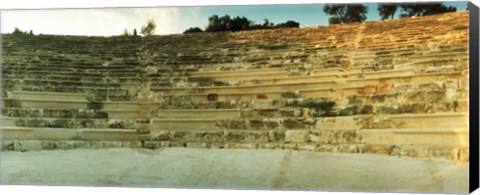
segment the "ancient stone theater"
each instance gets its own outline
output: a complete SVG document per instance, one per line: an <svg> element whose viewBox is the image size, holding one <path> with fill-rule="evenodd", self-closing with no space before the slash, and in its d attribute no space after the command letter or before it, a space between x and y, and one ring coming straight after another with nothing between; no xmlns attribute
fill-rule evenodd
<svg viewBox="0 0 480 195"><path fill-rule="evenodd" d="M84 148L142 148L155 149L167 147L245 149L305 150L322 152L379 154L404 157L440 159L458 162L469 162L468 134L468 11L428 16L407 18L395 20L301 28L289 28L158 36L122 36L102 37L14 34L2 34L2 104L1 115L2 151L62 150Z"/></svg>

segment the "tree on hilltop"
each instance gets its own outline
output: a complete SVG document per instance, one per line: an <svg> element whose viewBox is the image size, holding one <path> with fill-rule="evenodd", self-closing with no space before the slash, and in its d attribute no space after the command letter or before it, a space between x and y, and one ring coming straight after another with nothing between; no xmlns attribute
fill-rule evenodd
<svg viewBox="0 0 480 195"><path fill-rule="evenodd" d="M364 22L366 19L366 13L368 12L368 8L365 6L361 4L352 4L348 5L325 5L323 9L323 11L328 15L329 15L333 16L329 18L329 23L332 24L341 24L359 22Z"/></svg>
<svg viewBox="0 0 480 195"><path fill-rule="evenodd" d="M280 23L274 26L273 28L299 28L300 24L300 23L290 20L284 23Z"/></svg>
<svg viewBox="0 0 480 195"><path fill-rule="evenodd" d="M410 4L401 4L400 7L402 8L402 12L400 16L401 17L424 16L437 14L449 12L455 12L456 8L452 6L446 6L442 3L412 3Z"/></svg>
<svg viewBox="0 0 480 195"><path fill-rule="evenodd" d="M183 32L183 34L194 33L204 32L203 31L201 28L197 27L192 27L188 29Z"/></svg>
<svg viewBox="0 0 480 195"><path fill-rule="evenodd" d="M398 4L379 4L378 9L380 17L381 15L381 20L392 19L394 19L395 14L398 8Z"/></svg>
<svg viewBox="0 0 480 195"><path fill-rule="evenodd" d="M156 26L156 24L152 18L151 20L149 20L146 26L142 26L141 29L141 34L143 34L145 36L149 36L154 34Z"/></svg>

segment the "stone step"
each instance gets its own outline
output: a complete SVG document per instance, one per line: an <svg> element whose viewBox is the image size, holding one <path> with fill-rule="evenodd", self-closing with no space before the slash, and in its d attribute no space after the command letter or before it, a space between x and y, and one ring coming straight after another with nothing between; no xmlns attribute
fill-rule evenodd
<svg viewBox="0 0 480 195"><path fill-rule="evenodd" d="M88 101L84 100L84 101L57 100L39 99L22 99L20 100L15 100L17 101L16 105L3 105L6 107L11 107L32 108L41 108L46 109L50 108L63 109L67 108L68 109L87 109L88 107Z"/></svg>
<svg viewBox="0 0 480 195"><path fill-rule="evenodd" d="M469 118L468 113L436 113L434 114L413 114L391 115L389 118L390 121L396 124L396 126L403 128L429 128L433 127L444 128L453 128L457 127L460 128L464 128L468 127L469 123Z"/></svg>
<svg viewBox="0 0 480 195"><path fill-rule="evenodd" d="M91 140L106 141L121 141L126 140L130 141L141 140L135 129L74 129L64 128L30 128L6 126L1 126L2 139L5 140L13 139L14 140L81 140L86 140L93 141Z"/></svg>
<svg viewBox="0 0 480 195"><path fill-rule="evenodd" d="M399 145L434 146L459 147L469 147L469 132L467 127L463 128L431 128L423 127L421 128L412 128L390 129L363 129L359 130L361 136L364 142L368 144L394 144Z"/></svg>
<svg viewBox="0 0 480 195"><path fill-rule="evenodd" d="M185 119L189 118L196 119L218 119L233 118L237 118L241 117L242 113L242 111L238 109L182 109L178 110L158 110L157 113L157 117L162 118L180 118Z"/></svg>
<svg viewBox="0 0 480 195"><path fill-rule="evenodd" d="M78 93L62 93L42 92L21 91L13 91L8 93L9 98L20 99L25 99L46 100L61 100L80 101L85 101L86 99L86 94Z"/></svg>
<svg viewBox="0 0 480 195"><path fill-rule="evenodd" d="M348 79L359 78L366 78L375 79L395 77L402 76L413 76L415 73L413 69L402 69L398 70L392 70L378 71L366 70L365 72L361 73L354 71L351 74L349 71L345 70L330 74L315 74L311 76L300 76L280 77L272 79L263 79L245 80L239 83L243 86L250 85L275 84L299 83L302 82L310 82L330 80L334 80L338 78L344 78Z"/></svg>
<svg viewBox="0 0 480 195"><path fill-rule="evenodd" d="M23 117L8 117L2 116L2 125L8 126L29 127L39 127L62 128L107 128L124 129L135 128L136 123L136 119L111 119L81 118L55 118L35 117L31 117L27 118Z"/></svg>
<svg viewBox="0 0 480 195"><path fill-rule="evenodd" d="M213 77L232 76L242 76L256 74L254 75L271 74L277 74L286 73L286 71L282 69L247 69L245 70L237 70L217 71L207 71L189 72L188 75L192 77Z"/></svg>
<svg viewBox="0 0 480 195"><path fill-rule="evenodd" d="M139 108L138 102L136 101L104 101L99 103L102 103L101 110L110 111L117 111L134 110L138 110Z"/></svg>
<svg viewBox="0 0 480 195"><path fill-rule="evenodd" d="M351 79L346 79L347 87L357 87L361 86L372 85L389 84L389 85L401 83L410 83L419 82L436 81L450 78L454 79L462 76L461 72L453 72L448 74L444 73L428 73L412 75L402 76L391 76L385 77L369 78L365 78L357 79L359 78Z"/></svg>
<svg viewBox="0 0 480 195"><path fill-rule="evenodd" d="M216 124L216 120L214 119L152 119L150 126L151 131L156 130L189 130L193 131L202 130L208 131L209 130L216 130L220 129Z"/></svg>
<svg viewBox="0 0 480 195"><path fill-rule="evenodd" d="M171 87L161 88L151 88L152 91L157 92L162 92L172 94L183 94L189 91L195 91L198 93L205 93L210 94L215 93L219 94L226 93L236 93L240 94L250 92L264 93L270 91L293 91L301 89L316 89L320 87L326 88L330 88L336 85L336 81L317 81L315 82L309 82L293 83L261 85L241 86L226 86L208 87L186 88Z"/></svg>
<svg viewBox="0 0 480 195"><path fill-rule="evenodd" d="M103 87L120 88L120 87L125 88L134 88L139 85L138 83L128 82L105 81L99 82L76 81L60 81L40 79L3 79L3 82L7 84L10 83L17 85L40 86L40 87L44 86L61 87L84 87L99 88Z"/></svg>
<svg viewBox="0 0 480 195"><path fill-rule="evenodd" d="M57 118L111 118L107 112L93 109L79 109L57 108L58 109L52 108L27 108L11 107L2 108L2 115L8 117L34 117Z"/></svg>
<svg viewBox="0 0 480 195"><path fill-rule="evenodd" d="M227 75L222 75L206 77L204 76L188 76L189 80L194 81L201 79L211 79L217 81L222 81L226 82L233 83L239 82L245 80L251 80L260 78L265 79L273 79L281 77L285 77L289 74L286 72L283 72L279 73L260 73L256 74L256 73L241 75L233 75L235 74Z"/></svg>

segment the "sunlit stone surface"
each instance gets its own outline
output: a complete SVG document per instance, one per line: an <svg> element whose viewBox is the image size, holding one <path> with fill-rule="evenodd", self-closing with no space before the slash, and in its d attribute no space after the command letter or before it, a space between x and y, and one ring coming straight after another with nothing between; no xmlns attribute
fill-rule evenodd
<svg viewBox="0 0 480 195"><path fill-rule="evenodd" d="M94 185L161 186L286 189L377 190L447 192L466 192L468 162L468 11L438 15L379 22L296 29L255 30L230 33L198 33L182 35L139 37L96 37L2 34L2 151L2 183ZM88 171L83 175L69 163L80 163L65 159L79 159ZM173 170L163 167L157 175L149 170L156 166L172 166ZM112 172L109 162L118 168L128 172ZM122 161L124 154L129 163L124 164L112 160ZM60 157L57 165L46 162ZM188 181L181 179L188 173L193 175ZM230 170L221 175L222 165ZM185 159L191 151L192 163ZM248 181L246 173L256 173ZM318 174L318 182L314 182L312 174ZM331 167L338 164L346 167L336 169ZM357 176L370 179L357 180ZM199 167L191 167L198 161ZM204 155L207 160L200 162Z"/></svg>

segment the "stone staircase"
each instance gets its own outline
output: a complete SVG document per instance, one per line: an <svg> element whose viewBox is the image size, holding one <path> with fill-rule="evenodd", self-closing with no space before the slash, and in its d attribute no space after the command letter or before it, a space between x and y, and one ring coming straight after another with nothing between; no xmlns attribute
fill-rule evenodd
<svg viewBox="0 0 480 195"><path fill-rule="evenodd" d="M439 15L360 24L332 25L325 27L244 31L232 33L227 32L143 37L86 37L45 35L18 37L8 34L2 36L2 95L2 118L3 150L24 150L117 147L196 147L207 148L292 149L328 152L369 153L426 158L440 158L463 162L468 161L468 28L459 28L468 25L468 12L458 12Z"/></svg>

